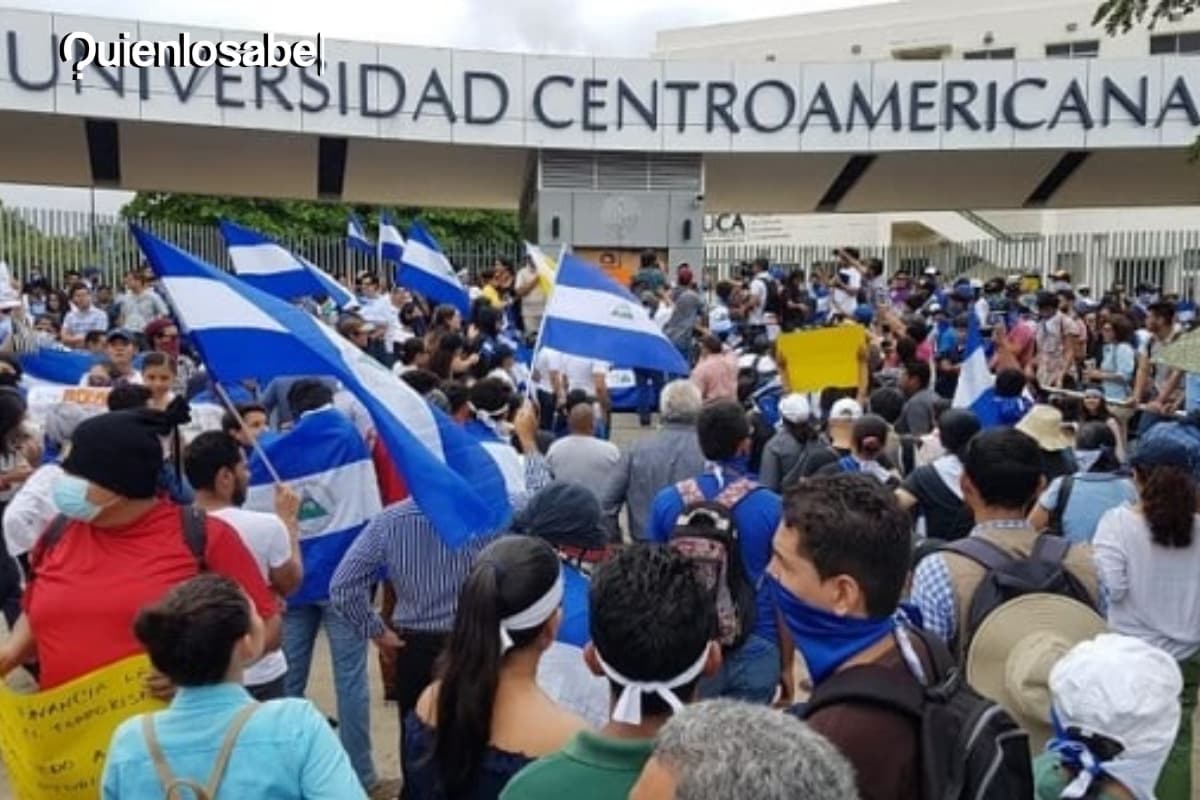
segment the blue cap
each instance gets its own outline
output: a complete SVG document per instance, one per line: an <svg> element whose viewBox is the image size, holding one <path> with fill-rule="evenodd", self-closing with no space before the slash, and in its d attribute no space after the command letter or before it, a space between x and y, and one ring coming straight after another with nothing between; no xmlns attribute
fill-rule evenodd
<svg viewBox="0 0 1200 800"><path fill-rule="evenodd" d="M874 316L874 310L869 304L859 304L854 311L854 317L857 322L864 325L869 325L873 322Z"/></svg>
<svg viewBox="0 0 1200 800"><path fill-rule="evenodd" d="M1160 436L1152 438L1143 439L1136 448L1130 460L1133 467L1156 467L1160 466L1177 467L1191 472L1196 466L1196 458L1193 449L1175 439L1164 436Z"/></svg>
<svg viewBox="0 0 1200 800"><path fill-rule="evenodd" d="M136 341L134 334L128 330L123 328L114 328L107 333L105 341L110 342L114 340L121 339L131 343Z"/></svg>

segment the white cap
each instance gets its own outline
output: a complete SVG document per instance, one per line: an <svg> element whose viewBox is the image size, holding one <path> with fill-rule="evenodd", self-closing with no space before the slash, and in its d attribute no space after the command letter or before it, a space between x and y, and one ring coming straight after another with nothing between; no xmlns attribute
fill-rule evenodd
<svg viewBox="0 0 1200 800"><path fill-rule="evenodd" d="M1114 634L1101 634L1094 639L1080 643L1059 660L1050 673L1049 684L1054 711L1061 734L1075 728L1084 736L1102 735L1120 743L1125 749L1112 760L1098 763L1100 770L1119 782L1140 800L1155 800L1154 788L1177 734L1181 715L1179 701L1182 685L1181 669L1169 654L1136 638ZM1085 770L1077 780L1085 790L1090 781Z"/></svg>
<svg viewBox="0 0 1200 800"><path fill-rule="evenodd" d="M851 398L842 398L834 403L830 411L829 416L829 421L840 420L857 420L863 416L863 410L860 404L855 400Z"/></svg>
<svg viewBox="0 0 1200 800"><path fill-rule="evenodd" d="M926 275L930 275L930 276L939 274L939 270L934 266L929 266L925 268L924 273Z"/></svg>
<svg viewBox="0 0 1200 800"><path fill-rule="evenodd" d="M782 417L789 422L796 423L805 423L811 418L811 408L807 398L803 394L791 393L784 397L779 404L779 410Z"/></svg>
<svg viewBox="0 0 1200 800"><path fill-rule="evenodd" d="M978 278L972 278L969 283L970 287L973 289L982 289L984 285L982 280Z"/></svg>

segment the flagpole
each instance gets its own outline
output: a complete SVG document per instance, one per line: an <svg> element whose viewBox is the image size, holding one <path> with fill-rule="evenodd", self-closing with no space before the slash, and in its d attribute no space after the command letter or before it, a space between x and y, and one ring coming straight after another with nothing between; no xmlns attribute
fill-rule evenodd
<svg viewBox="0 0 1200 800"><path fill-rule="evenodd" d="M562 271L562 254L554 274L554 279L551 285L551 293L547 296L541 319L533 353L531 359L531 374L536 365L536 359L542 347L542 342L552 295ZM533 399L535 391L533 379L527 382L526 393L528 399ZM533 260L532 255L527 253L527 257ZM535 270L538 264L534 263Z"/></svg>
<svg viewBox="0 0 1200 800"><path fill-rule="evenodd" d="M228 410L233 413L240 426L245 427L245 422L230 399L216 374L212 369L210 361L206 357L198 339L192 341L201 362L209 372L215 391L225 404ZM181 330L186 333L191 333L164 282L159 275L159 289L160 289ZM253 448L260 456L276 484L282 484L282 480L274 466L269 460L255 438L253 442Z"/></svg>

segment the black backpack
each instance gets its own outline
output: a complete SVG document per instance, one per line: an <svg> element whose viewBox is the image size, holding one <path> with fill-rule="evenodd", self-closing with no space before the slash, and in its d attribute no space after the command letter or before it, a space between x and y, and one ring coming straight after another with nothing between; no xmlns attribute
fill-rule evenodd
<svg viewBox="0 0 1200 800"><path fill-rule="evenodd" d="M740 479L728 485L711 501L706 499L696 481L692 479L678 483L676 487L685 505L668 540L668 546L693 561L704 584L712 593L717 612L718 639L725 650L738 649L746 640L754 627L756 607L756 592L744 563L737 527L732 515L733 508L760 486L749 479Z"/></svg>
<svg viewBox="0 0 1200 800"><path fill-rule="evenodd" d="M1061 479L1055 506L1051 511L1045 533L1057 536L1064 536L1063 520L1069 503L1075 481L1075 475L1067 475Z"/></svg>
<svg viewBox="0 0 1200 800"><path fill-rule="evenodd" d="M855 666L841 671L817 686L802 715L807 719L823 709L842 704L865 704L884 708L911 719L916 726L920 754L921 796L924 800L1022 800L1035 797L1028 736L1002 707L981 696L969 686L946 646L931 635L906 625L902 633L922 640L931 657L934 671L926 686L917 680L897 680L893 669L871 664Z"/></svg>
<svg viewBox="0 0 1200 800"><path fill-rule="evenodd" d="M198 566L198 572L207 572L206 552L207 542L207 514L203 509L191 505L179 506L182 534L189 551L195 559ZM36 567L61 540L71 520L60 514L55 516L40 536L31 555L29 577L32 581L36 574Z"/></svg>
<svg viewBox="0 0 1200 800"><path fill-rule="evenodd" d="M811 439L803 444L800 456L781 481L781 487L786 488L794 485L813 474L814 470L809 467L817 456L821 456L823 465L837 458L837 453L833 448L827 445L819 439Z"/></svg>
<svg viewBox="0 0 1200 800"><path fill-rule="evenodd" d="M967 621L959 620L957 639L962 652L966 650L983 620L995 609L1012 599L1029 594L1047 594L1067 597L1097 611L1096 604L1082 581L1065 567L1064 561L1072 545L1069 541L1053 534L1043 533L1038 536L1029 558L1019 557L982 538L973 536L951 542L945 545L941 552L952 552L972 560L987 571L970 600Z"/></svg>

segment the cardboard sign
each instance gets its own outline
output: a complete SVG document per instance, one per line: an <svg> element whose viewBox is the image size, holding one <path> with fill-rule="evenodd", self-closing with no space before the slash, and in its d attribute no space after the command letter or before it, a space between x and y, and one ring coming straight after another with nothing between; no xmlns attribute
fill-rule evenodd
<svg viewBox="0 0 1200 800"><path fill-rule="evenodd" d="M18 694L0 681L0 753L16 796L24 800L91 800L100 796L100 779L112 734L120 723L137 714L164 708L165 704L146 695L143 690L143 679L152 670L148 658L138 654L53 689L35 694Z"/></svg>

